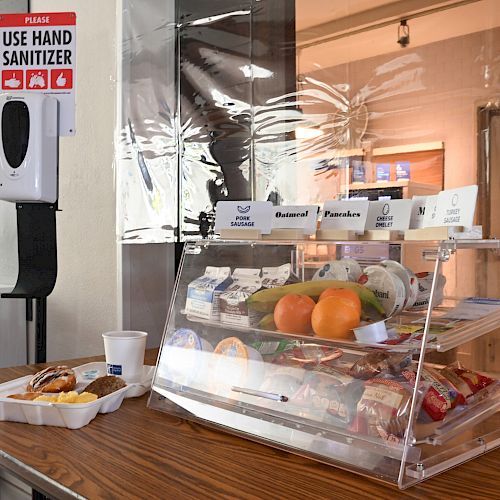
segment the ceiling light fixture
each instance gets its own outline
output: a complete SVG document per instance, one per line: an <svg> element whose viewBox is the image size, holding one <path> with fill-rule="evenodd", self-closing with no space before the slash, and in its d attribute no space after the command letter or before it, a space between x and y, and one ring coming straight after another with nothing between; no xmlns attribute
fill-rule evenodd
<svg viewBox="0 0 500 500"><path fill-rule="evenodd" d="M401 20L398 29L398 36L397 43L401 45L400 46L404 48L405 47L410 44L410 32L409 27L407 23L407 20Z"/></svg>

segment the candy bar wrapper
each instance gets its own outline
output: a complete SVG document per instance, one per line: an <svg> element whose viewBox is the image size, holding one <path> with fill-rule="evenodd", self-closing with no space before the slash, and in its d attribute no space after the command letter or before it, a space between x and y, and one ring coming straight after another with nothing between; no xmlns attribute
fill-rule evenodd
<svg viewBox="0 0 500 500"><path fill-rule="evenodd" d="M479 398L486 394L486 389L495 384L496 380L493 378L466 368L458 361L447 366L440 371L441 375L443 376L448 380L462 393L466 403Z"/></svg>
<svg viewBox="0 0 500 500"><path fill-rule="evenodd" d="M446 416L448 411L453 407L453 403L456 399L456 392L443 376L431 368L423 368L421 376L422 380L429 383L429 387L423 398L422 407L418 420L422 422L437 421L443 420ZM416 365L402 371L402 375L413 385L415 384L416 374Z"/></svg>

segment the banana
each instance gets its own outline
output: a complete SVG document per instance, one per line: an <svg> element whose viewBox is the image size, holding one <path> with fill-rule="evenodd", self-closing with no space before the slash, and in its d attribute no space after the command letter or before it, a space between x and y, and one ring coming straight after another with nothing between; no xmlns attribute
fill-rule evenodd
<svg viewBox="0 0 500 500"><path fill-rule="evenodd" d="M262 290L255 293L247 299L247 304L250 308L260 312L269 313L274 311L274 308L279 299L286 295L291 293L307 295L314 299L318 299L321 293L328 288L346 288L355 292L359 296L364 311L371 308L384 317L385 313L381 304L373 292L364 286L357 283L335 280L317 280L298 283Z"/></svg>
<svg viewBox="0 0 500 500"><path fill-rule="evenodd" d="M268 313L261 319L258 325L259 328L261 329L275 331L277 330L277 328L274 321L274 317L273 313Z"/></svg>

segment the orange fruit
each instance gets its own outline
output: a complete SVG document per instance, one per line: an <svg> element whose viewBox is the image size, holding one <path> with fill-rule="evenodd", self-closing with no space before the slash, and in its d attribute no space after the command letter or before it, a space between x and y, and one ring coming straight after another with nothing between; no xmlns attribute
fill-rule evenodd
<svg viewBox="0 0 500 500"><path fill-rule="evenodd" d="M274 310L274 321L279 331L298 334L310 334L312 329L311 322L311 318L312 312L316 304L313 299L306 295L292 294L287 294L278 301Z"/></svg>
<svg viewBox="0 0 500 500"><path fill-rule="evenodd" d="M358 295L353 291L349 289L343 288L327 288L320 294L319 301L327 297L334 296L338 297L342 297L350 300L358 311L361 316L362 308L361 301Z"/></svg>
<svg viewBox="0 0 500 500"><path fill-rule="evenodd" d="M351 338L351 330L360 325L360 316L359 312L353 305L352 300L342 297L333 296L322 299L314 308L311 319L313 330L316 336L324 338L339 339Z"/></svg>

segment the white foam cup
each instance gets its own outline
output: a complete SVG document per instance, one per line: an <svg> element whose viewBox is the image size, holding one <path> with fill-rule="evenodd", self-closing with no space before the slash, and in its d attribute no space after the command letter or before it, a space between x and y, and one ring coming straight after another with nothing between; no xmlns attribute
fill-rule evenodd
<svg viewBox="0 0 500 500"><path fill-rule="evenodd" d="M129 383L135 383L141 381L143 370L147 333L142 331L110 331L102 334L104 344L107 372L108 375L115 375L120 377Z"/></svg>

